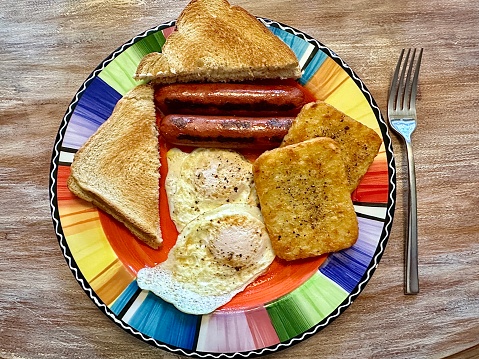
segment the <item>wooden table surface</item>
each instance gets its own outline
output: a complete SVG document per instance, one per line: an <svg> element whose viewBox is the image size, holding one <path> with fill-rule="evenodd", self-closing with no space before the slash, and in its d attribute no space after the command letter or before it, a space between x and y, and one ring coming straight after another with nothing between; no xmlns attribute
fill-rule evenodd
<svg viewBox="0 0 479 359"><path fill-rule="evenodd" d="M254 14L276 20L306 32L332 49L353 68L370 90L384 115L390 77L402 47L424 47L418 102L419 122L414 138L417 179L421 293L416 296L404 296L403 291L403 265L405 209L405 149L393 135L397 172L397 203L392 231L386 250L373 277L357 300L332 324L312 337L286 350L267 356L271 358L434 358L479 358L479 129L479 6L476 0L441 0L419 1L373 0L368 2L357 0L289 1L239 0L235 2ZM177 356L144 343L113 324L84 293L72 275L59 248L51 221L48 190L51 153L60 122L74 94L93 69L109 54L126 41L147 29L177 17L187 1L114 0L46 1L21 1L4 0L0 14L0 239L0 358L173 358Z"/></svg>

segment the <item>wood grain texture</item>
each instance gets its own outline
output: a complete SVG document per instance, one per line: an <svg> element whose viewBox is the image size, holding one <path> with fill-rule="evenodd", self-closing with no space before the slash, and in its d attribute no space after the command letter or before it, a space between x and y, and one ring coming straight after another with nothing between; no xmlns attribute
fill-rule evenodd
<svg viewBox="0 0 479 359"><path fill-rule="evenodd" d="M476 0L386 1L374 0L304 0L288 1L239 0L234 2L255 14L279 21L301 30L318 39L339 54L363 80L384 114L390 78L401 47L425 47L418 99L419 124L413 139L417 174L420 271L421 293L416 296L403 296L403 268L406 168L403 146L393 137L398 175L397 205L391 237L380 264L364 291L348 310L324 330L292 348L267 356L271 358L458 358L479 358L479 352L479 137L477 109L479 105L479 7ZM74 279L60 252L51 221L48 194L49 166L53 144L61 120L74 94L89 74L108 54L137 34L162 22L176 18L188 1L111 0L51 1L20 1L4 0L0 15L0 234L0 358L174 358L178 357L144 343L115 326L83 292Z"/></svg>

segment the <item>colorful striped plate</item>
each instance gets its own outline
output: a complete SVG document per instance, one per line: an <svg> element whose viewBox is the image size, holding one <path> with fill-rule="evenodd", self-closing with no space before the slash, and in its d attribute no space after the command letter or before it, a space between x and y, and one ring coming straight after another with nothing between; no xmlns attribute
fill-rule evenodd
<svg viewBox="0 0 479 359"><path fill-rule="evenodd" d="M183 313L149 292L140 290L135 280L138 269L146 265L151 266L165 259L168 247L155 251L140 243L121 225L88 203L72 195L66 186L73 155L109 116L118 100L129 90L138 84L132 76L141 58L152 51L160 51L167 37L174 30L175 22L164 23L137 36L123 45L102 62L85 81L73 99L61 123L53 150L50 179L50 194L53 223L64 256L77 281L97 306L119 326L146 342L171 352L199 358L227 358L256 356L284 349L318 332L342 313L362 291L376 268L384 250L392 223L395 199L395 167L390 137L379 109L367 88L353 71L332 51L313 38L295 29L267 19L259 18L269 29L288 44L296 54L304 71L300 82L315 98L323 100L375 130L384 139L380 152L359 186L352 195L359 222L359 239L353 247L327 256L291 263L275 260L269 271L226 305L209 315L198 316ZM168 211L164 199L162 211Z"/></svg>

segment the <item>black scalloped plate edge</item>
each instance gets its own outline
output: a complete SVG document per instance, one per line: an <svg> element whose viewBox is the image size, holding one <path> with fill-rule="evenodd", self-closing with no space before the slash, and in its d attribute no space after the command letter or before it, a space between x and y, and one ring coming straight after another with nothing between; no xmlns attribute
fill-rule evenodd
<svg viewBox="0 0 479 359"><path fill-rule="evenodd" d="M250 351L230 353L210 353L184 349L162 343L136 330L121 320L107 307L90 286L78 267L68 247L62 227L58 210L57 185L56 180L59 163L60 150L66 129L72 114L79 100L91 81L112 61L127 48L150 34L175 25L175 20L161 24L138 35L118 48L99 65L95 68L81 86L70 103L60 125L54 144L50 167L49 190L51 215L55 232L64 257L75 278L84 291L103 313L125 331L149 344L176 354L180 354L191 357L206 358L252 358L280 351L311 337L331 323L350 306L363 290L375 271L383 254L389 237L394 215L396 188L396 172L391 139L386 124L376 103L366 86L352 69L334 52L312 37L294 28L266 18L258 17L266 26L275 26L301 38L322 50L347 72L367 99L378 121L386 150L389 177L387 210L384 227L378 245L366 272L351 293L336 309L320 322L305 332L286 341L267 347Z"/></svg>

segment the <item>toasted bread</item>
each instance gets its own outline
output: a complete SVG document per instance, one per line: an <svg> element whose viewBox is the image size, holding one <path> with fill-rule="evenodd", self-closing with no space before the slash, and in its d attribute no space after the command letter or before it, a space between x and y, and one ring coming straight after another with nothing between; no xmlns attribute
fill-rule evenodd
<svg viewBox="0 0 479 359"><path fill-rule="evenodd" d="M140 85L129 92L118 102L112 114L75 154L67 184L69 189L77 196L92 203L121 222L138 238L153 248L157 248L162 242L159 219L159 169L160 165L158 147L158 134L153 96L153 88L148 85Z"/></svg>
<svg viewBox="0 0 479 359"><path fill-rule="evenodd" d="M254 163L254 180L265 224L271 239L273 249L278 257L287 260L306 258L340 250L352 246L358 238L358 222L351 199L344 164L339 147L334 140L324 137L319 137L296 144L274 149L261 154Z"/></svg>
<svg viewBox="0 0 479 359"><path fill-rule="evenodd" d="M185 8L177 20L177 28L167 39L160 53L156 52L146 55L139 64L135 75L135 79L143 79L152 80L158 83L189 82L201 81L206 82L219 82L279 78L300 78L301 72L297 58L291 49L279 38L270 31L258 20L244 9L238 6L232 6L225 0L192 0Z"/></svg>
<svg viewBox="0 0 479 359"><path fill-rule="evenodd" d="M376 156L382 143L381 139L375 131L346 115L332 106L322 101L306 104L294 121L286 136L284 138L281 146L286 146L310 139L316 137L329 137L335 140L339 145L346 168L350 192L354 191Z"/></svg>

